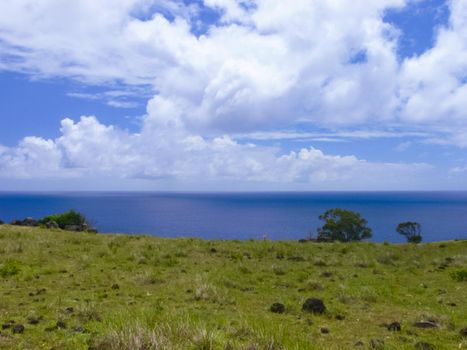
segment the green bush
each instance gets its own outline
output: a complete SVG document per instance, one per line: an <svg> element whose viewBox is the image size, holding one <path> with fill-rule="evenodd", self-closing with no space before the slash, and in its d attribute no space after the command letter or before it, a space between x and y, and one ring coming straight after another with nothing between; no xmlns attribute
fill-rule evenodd
<svg viewBox="0 0 467 350"><path fill-rule="evenodd" d="M20 271L19 263L17 261L13 260L7 260L0 268L0 276L4 278L18 274Z"/></svg>
<svg viewBox="0 0 467 350"><path fill-rule="evenodd" d="M464 270L459 270L451 273L451 277L455 280L460 282L464 282L467 281L467 270L463 269Z"/></svg>
<svg viewBox="0 0 467 350"><path fill-rule="evenodd" d="M71 210L64 213L47 216L39 220L39 224L45 225L49 222L56 222L61 229L65 229L68 226L83 226L87 225L87 221L85 217L80 213L74 210Z"/></svg>

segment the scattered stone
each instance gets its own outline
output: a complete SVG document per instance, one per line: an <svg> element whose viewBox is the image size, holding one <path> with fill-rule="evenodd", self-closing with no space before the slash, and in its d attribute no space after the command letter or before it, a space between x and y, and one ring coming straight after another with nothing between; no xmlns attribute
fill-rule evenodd
<svg viewBox="0 0 467 350"><path fill-rule="evenodd" d="M422 341L415 343L415 349L418 350L433 350L435 349L433 345L429 343Z"/></svg>
<svg viewBox="0 0 467 350"><path fill-rule="evenodd" d="M24 219L21 224L23 226L33 227L38 226L38 222L31 217L28 217Z"/></svg>
<svg viewBox="0 0 467 350"><path fill-rule="evenodd" d="M329 329L326 327L322 327L321 326L320 331L322 334L327 334L329 333Z"/></svg>
<svg viewBox="0 0 467 350"><path fill-rule="evenodd" d="M465 327L459 331L461 332L459 333L461 337L467 337L467 327Z"/></svg>
<svg viewBox="0 0 467 350"><path fill-rule="evenodd" d="M217 253L217 249L215 248L211 248L210 251L212 253Z"/></svg>
<svg viewBox="0 0 467 350"><path fill-rule="evenodd" d="M60 320L59 319L56 323L56 328L59 329L66 329L66 325L64 321Z"/></svg>
<svg viewBox="0 0 467 350"><path fill-rule="evenodd" d="M41 319L42 318L38 317L30 316L32 317L28 317L27 322L28 320L28 323L32 325L36 325L39 324L39 323Z"/></svg>
<svg viewBox="0 0 467 350"><path fill-rule="evenodd" d="M326 308L323 301L321 299L313 298L308 298L302 306L302 310L305 311L318 314L322 314L325 312Z"/></svg>
<svg viewBox="0 0 467 350"><path fill-rule="evenodd" d="M335 319L341 321L345 320L345 316L343 315L336 315Z"/></svg>
<svg viewBox="0 0 467 350"><path fill-rule="evenodd" d="M415 327L424 329L433 328L437 328L438 326L436 322L432 321L419 321L421 322L416 322L412 325Z"/></svg>
<svg viewBox="0 0 467 350"><path fill-rule="evenodd" d="M111 289L116 290L120 289L119 284L116 283L112 285L111 288Z"/></svg>
<svg viewBox="0 0 467 350"><path fill-rule="evenodd" d="M452 307L456 307L457 305L458 304L452 302L447 304Z"/></svg>
<svg viewBox="0 0 467 350"><path fill-rule="evenodd" d="M72 313L74 312L74 308L72 307L67 307L65 310L66 312L71 314Z"/></svg>
<svg viewBox="0 0 467 350"><path fill-rule="evenodd" d="M285 306L283 304L279 303L275 303L271 305L270 310L270 311L274 313L278 313L281 314L285 312Z"/></svg>
<svg viewBox="0 0 467 350"><path fill-rule="evenodd" d="M445 244L441 244L440 243L439 248L444 248L447 246Z"/></svg>
<svg viewBox="0 0 467 350"><path fill-rule="evenodd" d="M332 277L333 273L332 275L332 272L324 271L326 272L321 273L322 278L323 277L327 277L326 278Z"/></svg>
<svg viewBox="0 0 467 350"><path fill-rule="evenodd" d="M46 291L46 289L44 288L40 288L42 289L37 290L35 295L40 295L45 293Z"/></svg>
<svg viewBox="0 0 467 350"><path fill-rule="evenodd" d="M284 255L281 253L277 253L276 255L276 259L280 260L284 259Z"/></svg>
<svg viewBox="0 0 467 350"><path fill-rule="evenodd" d="M401 331L401 324L398 322L393 322L387 326L387 329L390 331Z"/></svg>
<svg viewBox="0 0 467 350"><path fill-rule="evenodd" d="M2 330L8 329L12 327L14 323L15 322L11 322L12 321L2 324Z"/></svg>
<svg viewBox="0 0 467 350"><path fill-rule="evenodd" d="M294 256L290 257L286 260L298 262L302 262L305 261L305 258L304 258L300 256Z"/></svg>
<svg viewBox="0 0 467 350"><path fill-rule="evenodd" d="M73 331L77 333L85 333L86 331L83 327L79 326L77 326L73 328Z"/></svg>
<svg viewBox="0 0 467 350"><path fill-rule="evenodd" d="M22 334L24 332L25 328L22 324L17 324L12 327L12 333L15 334Z"/></svg>
<svg viewBox="0 0 467 350"><path fill-rule="evenodd" d="M357 347L361 347L365 345L364 344L363 341L359 340L361 341L357 341L354 345Z"/></svg>
<svg viewBox="0 0 467 350"><path fill-rule="evenodd" d="M83 225L68 225L63 228L67 231L69 231L80 232L85 231L89 228L88 227L86 224L81 224Z"/></svg>
<svg viewBox="0 0 467 350"><path fill-rule="evenodd" d="M379 350L384 349L384 341L381 339L371 339L369 344L371 349Z"/></svg>
<svg viewBox="0 0 467 350"><path fill-rule="evenodd" d="M60 228L57 222L53 220L50 220L45 223L45 226L50 229L58 229Z"/></svg>

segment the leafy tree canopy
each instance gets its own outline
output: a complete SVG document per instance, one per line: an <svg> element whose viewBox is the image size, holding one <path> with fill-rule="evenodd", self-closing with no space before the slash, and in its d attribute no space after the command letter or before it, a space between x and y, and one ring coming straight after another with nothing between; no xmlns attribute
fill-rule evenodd
<svg viewBox="0 0 467 350"><path fill-rule="evenodd" d="M406 237L407 241L413 243L418 243L422 241L421 230L421 226L419 223L415 222L407 221L408 222L403 222L398 225L396 229L397 232L402 235Z"/></svg>
<svg viewBox="0 0 467 350"><path fill-rule="evenodd" d="M319 219L325 222L323 226L318 229L318 240L323 241L331 241L335 240L344 242L357 241L373 237L371 228L367 227L367 222L359 213L348 210L338 208L334 208L326 211L324 214L320 215Z"/></svg>

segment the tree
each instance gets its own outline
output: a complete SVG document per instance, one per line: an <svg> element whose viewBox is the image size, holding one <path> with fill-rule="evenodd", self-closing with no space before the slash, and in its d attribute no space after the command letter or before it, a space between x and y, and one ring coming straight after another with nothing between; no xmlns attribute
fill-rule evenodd
<svg viewBox="0 0 467 350"><path fill-rule="evenodd" d="M407 241L407 242L414 243L419 243L422 241L421 230L421 226L419 223L415 222L407 221L408 222L403 222L398 225L396 229L397 232L402 235L406 237Z"/></svg>
<svg viewBox="0 0 467 350"><path fill-rule="evenodd" d="M367 222L359 213L338 208L334 208L326 211L326 212L318 217L325 222L323 226L318 229L318 241L333 241L335 240L344 242L357 241L368 238L371 238L372 234L371 228L367 227Z"/></svg>

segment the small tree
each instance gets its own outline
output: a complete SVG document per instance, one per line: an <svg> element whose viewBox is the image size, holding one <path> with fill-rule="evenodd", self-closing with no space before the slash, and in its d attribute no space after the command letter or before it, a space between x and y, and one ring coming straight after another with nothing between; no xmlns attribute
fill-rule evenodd
<svg viewBox="0 0 467 350"><path fill-rule="evenodd" d="M414 243L419 243L422 241L421 230L421 226L419 223L415 222L407 221L408 222L403 222L398 225L396 229L397 232L402 235L406 237L407 241L407 242Z"/></svg>
<svg viewBox="0 0 467 350"><path fill-rule="evenodd" d="M318 241L331 241L335 240L344 242L355 241L360 241L360 240L373 237L371 228L367 227L367 222L359 213L338 208L334 208L326 211L326 212L318 217L325 222L323 226L318 229Z"/></svg>

